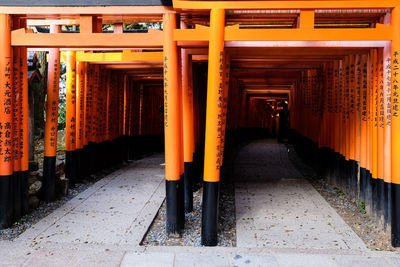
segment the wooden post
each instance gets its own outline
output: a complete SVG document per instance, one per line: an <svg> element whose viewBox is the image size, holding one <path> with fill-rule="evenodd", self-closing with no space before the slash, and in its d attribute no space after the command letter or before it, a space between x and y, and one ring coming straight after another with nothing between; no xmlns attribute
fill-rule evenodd
<svg viewBox="0 0 400 267"><path fill-rule="evenodd" d="M180 153L182 145L181 135L180 131L181 127L178 123L181 123L179 111L181 105L178 76L178 57L177 44L173 39L173 31L176 27L176 15L168 13L164 15L164 67L164 117L165 139L165 166L166 188L167 221L166 224L167 234L180 234L184 226L184 209L183 186L181 176L181 157Z"/></svg>
<svg viewBox="0 0 400 267"><path fill-rule="evenodd" d="M22 214L26 214L29 208L28 205L28 189L29 161L29 133L28 120L29 116L28 95L28 77L27 54L27 47L20 47L20 70L21 74L20 77L21 91L22 89L21 96L22 107L21 112L21 124L22 134L20 142L21 146L21 170L23 173L21 189L21 202ZM21 20L20 28L26 28L26 20Z"/></svg>
<svg viewBox="0 0 400 267"><path fill-rule="evenodd" d="M20 47L14 47L13 51L12 86L12 97L13 107L12 112L13 118L12 122L13 148L12 156L14 163L13 184L12 182L13 190L12 188L13 196L13 213L14 220L18 220L21 216L21 193L20 195L22 179L21 166L21 157L20 138L21 126L20 122L21 116L21 97L20 62ZM20 21L18 17L14 16L13 19L13 29L19 29L20 25Z"/></svg>
<svg viewBox="0 0 400 267"><path fill-rule="evenodd" d="M193 165L193 156L195 148L194 133L194 120L193 97L193 90L191 76L192 65L191 56L187 53L186 49L182 49L181 55L182 59L182 94L183 124L183 137L184 159L184 196L185 212L189 212L193 211Z"/></svg>
<svg viewBox="0 0 400 267"><path fill-rule="evenodd" d="M85 84L86 66L86 62L77 62L76 67L77 65L76 76L76 140L77 172L77 180L80 180L84 174L83 168L85 168L84 164L85 162L83 148L84 150L84 127L85 103L84 99L85 93Z"/></svg>
<svg viewBox="0 0 400 267"><path fill-rule="evenodd" d="M12 111L13 107L12 98L12 74L13 66L11 43L11 30L12 25L11 16L3 14L0 14L0 107L1 105L0 114L0 193L0 229L7 228L11 223L13 218L12 201L12 185L11 187L13 172L12 147Z"/></svg>
<svg viewBox="0 0 400 267"><path fill-rule="evenodd" d="M65 174L69 181L71 187L74 187L76 182L77 176L77 167L76 144L76 81L76 51L67 51L66 56L67 58L66 63L66 126L65 135L66 165L66 170Z"/></svg>
<svg viewBox="0 0 400 267"><path fill-rule="evenodd" d="M391 103L391 163L392 191L392 244L395 248L400 246L400 166L397 161L399 160L400 156L400 115L399 110L400 78L400 35L398 34L400 31L400 5L392 10L392 34L393 32L391 51Z"/></svg>
<svg viewBox="0 0 400 267"><path fill-rule="evenodd" d="M204 170L203 204L202 221L202 245L209 246L216 246L218 242L217 235L219 192L220 168L220 144L222 136L221 115L222 117L223 93L224 43L225 9L212 9L210 16L210 32L209 49L207 99L206 124L205 149Z"/></svg>
<svg viewBox="0 0 400 267"><path fill-rule="evenodd" d="M57 146L58 114L59 92L60 62L60 52L58 48L50 49L49 55L48 74L47 99L46 106L45 142L44 147L43 179L42 194L43 200L47 202L54 201L56 196L55 187L56 178L55 174L56 170L56 156ZM50 33L56 33L60 32L60 27L55 25L50 25Z"/></svg>

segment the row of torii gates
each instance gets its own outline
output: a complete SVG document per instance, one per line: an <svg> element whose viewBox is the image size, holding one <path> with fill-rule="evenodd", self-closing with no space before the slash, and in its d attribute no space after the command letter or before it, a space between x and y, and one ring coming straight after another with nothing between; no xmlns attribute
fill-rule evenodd
<svg viewBox="0 0 400 267"><path fill-rule="evenodd" d="M60 59L64 53L67 66L66 175L73 185L81 176L88 157L105 164L129 150L131 137L165 134L167 233L182 233L186 211L193 209L191 184L194 152L204 149L202 245L217 246L219 183L226 133L249 125L249 115L255 120L269 117L265 105L270 101L287 100L291 111L291 126L302 139L300 146L314 146L319 155L327 155L325 163L328 177L362 199L391 226L393 246L400 246L400 119L399 114L400 4L397 0L361 1L206 1L173 0L173 7L152 0L151 7L134 0L124 6L105 2L96 6L82 2L79 7L62 0L26 4L0 3L0 225L3 229L27 212L28 124L27 49L49 49L43 190L43 199L51 202L55 197L55 175ZM144 33L125 32L123 25L127 23L163 21L163 31L151 29ZM208 61L208 76L202 75L194 63ZM50 34L33 32L29 26L50 26ZM64 25L79 25L79 32L62 32ZM114 24L114 33L103 33L102 24ZM207 88L200 85L207 76ZM95 153L85 155L89 148Z"/></svg>

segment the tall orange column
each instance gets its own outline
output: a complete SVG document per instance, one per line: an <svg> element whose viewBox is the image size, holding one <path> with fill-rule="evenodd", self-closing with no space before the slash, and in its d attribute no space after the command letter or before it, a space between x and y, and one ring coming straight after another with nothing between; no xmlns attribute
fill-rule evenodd
<svg viewBox="0 0 400 267"><path fill-rule="evenodd" d="M13 207L14 219L17 220L21 217L21 200L20 196L22 179L21 164L21 149L20 140L21 126L20 122L21 118L21 84L20 75L21 71L20 60L20 47L13 47L13 63L12 96L13 107L12 111L13 117L12 125L13 145L13 150L12 155L14 163L13 186ZM13 29L19 29L20 25L20 19L17 17L13 17Z"/></svg>
<svg viewBox="0 0 400 267"><path fill-rule="evenodd" d="M207 104L206 115L205 151L204 166L203 208L202 217L202 237L201 244L207 246L216 246L218 242L217 236L219 187L220 173L220 146L222 135L222 114L223 96L224 40L225 18L225 9L212 9L210 16L209 57L208 64Z"/></svg>
<svg viewBox="0 0 400 267"><path fill-rule="evenodd" d="M84 129L85 127L84 122L85 108L84 110L85 104L85 83L86 67L86 63L78 61L76 64L76 124L76 134L77 168L77 181L85 174L83 170L85 169L85 161L83 149L84 149Z"/></svg>
<svg viewBox="0 0 400 267"><path fill-rule="evenodd" d="M392 244L395 248L400 246L400 171L400 164L397 163L400 158L400 112L399 108L400 92L400 37L399 33L400 31L400 6L396 6L392 11L392 32L391 55L391 130L391 160L392 202Z"/></svg>
<svg viewBox="0 0 400 267"><path fill-rule="evenodd" d="M11 43L11 33L12 25L11 16L2 14L0 14L0 108L0 179L0 229L8 227L11 223L13 218L12 201L12 181L13 171L12 148L12 118L13 120L12 111L13 107L12 98L12 77L13 65Z"/></svg>
<svg viewBox="0 0 400 267"><path fill-rule="evenodd" d="M368 141L368 93L368 55L362 55L360 61L360 87L361 85L360 94L360 155L360 195L361 199L365 200L367 196L367 186L369 182L368 177Z"/></svg>
<svg viewBox="0 0 400 267"><path fill-rule="evenodd" d="M186 49L181 49L182 73L181 77L182 85L182 99L183 131L184 165L184 196L185 212L189 212L193 211L193 188L192 190L193 182L193 155L195 151L194 130L194 119L193 96L193 89L191 77L192 66L191 56L188 54Z"/></svg>
<svg viewBox="0 0 400 267"><path fill-rule="evenodd" d="M55 200L55 186L56 178L55 174L56 170L56 162L57 140L58 114L59 92L60 62L60 52L58 48L50 49L49 55L47 93L46 112L45 135L44 152L43 175L43 179L42 194L43 200L49 202ZM50 25L50 33L56 33L60 32L60 27L55 25Z"/></svg>
<svg viewBox="0 0 400 267"><path fill-rule="evenodd" d="M74 187L77 179L77 168L76 141L76 120L77 122L76 113L76 51L67 51L66 54L66 120L65 141L66 159L65 174L69 181L71 187Z"/></svg>
<svg viewBox="0 0 400 267"><path fill-rule="evenodd" d="M25 214L28 212L28 189L29 161L29 140L28 119L29 115L28 102L28 77L27 54L27 47L20 47L20 72L21 96L22 107L21 110L21 129L22 129L20 142L21 148L21 170L23 173L22 183L21 190L21 201L22 213ZM26 28L26 20L21 20L20 28Z"/></svg>
<svg viewBox="0 0 400 267"><path fill-rule="evenodd" d="M166 13L163 18L164 26L163 32L164 36L164 118L165 140L165 164L166 192L167 220L166 224L167 234L180 234L184 226L184 208L183 185L181 177L181 160L183 160L181 153L182 145L181 123L179 111L181 105L180 87L178 77L178 58L177 43L173 39L173 30L176 29L176 14Z"/></svg>
<svg viewBox="0 0 400 267"><path fill-rule="evenodd" d="M384 126L383 147L384 162L383 167L384 169L383 173L384 187L384 218L386 224L391 223L391 158L391 97L391 47L388 45L383 48L383 74L384 78L383 111L383 122Z"/></svg>

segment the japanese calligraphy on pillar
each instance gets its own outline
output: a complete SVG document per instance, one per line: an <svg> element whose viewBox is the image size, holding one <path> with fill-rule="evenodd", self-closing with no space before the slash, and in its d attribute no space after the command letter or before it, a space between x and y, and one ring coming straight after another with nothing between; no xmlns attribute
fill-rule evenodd
<svg viewBox="0 0 400 267"><path fill-rule="evenodd" d="M219 141L216 148L217 153L216 158L217 156L216 169L220 169L221 163L221 143L223 127L223 116L224 110L223 112L224 100L223 102L224 96L224 91L223 87L224 87L223 81L224 81L223 77L224 69L224 52L220 50L219 59L219 75L218 96L218 111L219 109L217 124L218 124L217 131L217 137Z"/></svg>
<svg viewBox="0 0 400 267"><path fill-rule="evenodd" d="M28 107L23 107L24 100L24 96L23 89L26 85L24 84L28 81L24 80L27 78L24 73L25 71L26 73L27 69L24 69L23 58L23 53L25 53L25 58L26 56L26 48L22 48L20 54L19 61L18 59L19 69L19 77L20 81L19 82L20 88L20 92L19 96L20 100L20 111L21 109L19 121L20 126L19 135L20 141L19 139L20 145L20 157L22 160L24 156L24 152L23 149L25 145L24 142L24 129L23 124L25 119L23 109Z"/></svg>
<svg viewBox="0 0 400 267"><path fill-rule="evenodd" d="M394 51L392 56L392 64L393 72L392 77L393 75L391 87L392 85L392 116L395 117L399 117L399 73L399 62L400 58L399 51Z"/></svg>
<svg viewBox="0 0 400 267"><path fill-rule="evenodd" d="M12 99L13 104L12 113L13 117L12 124L12 136L13 150L12 157L14 161L18 161L20 158L20 146L19 142L20 118L21 113L20 111L21 107L20 94L21 96L20 77L19 79L20 72L19 67L20 69L19 62L19 48L13 48L13 62L12 89L13 93L12 95L13 101ZM20 166L13 166L18 168ZM18 169L13 169L16 170Z"/></svg>
<svg viewBox="0 0 400 267"><path fill-rule="evenodd" d="M378 127L378 119L379 101L379 79L380 75L379 74L379 64L378 60L374 66L374 107L373 113L374 111L373 121L373 125L374 127Z"/></svg>
<svg viewBox="0 0 400 267"><path fill-rule="evenodd" d="M330 113L332 113L334 109L333 96L333 67L330 63L327 68L327 107L327 111Z"/></svg>
<svg viewBox="0 0 400 267"><path fill-rule="evenodd" d="M2 101L3 99L1 114L2 119L0 122L0 163L10 163L12 160L12 110L13 106L12 99L12 61L11 57L5 57L3 66L1 81L2 81L1 85Z"/></svg>
<svg viewBox="0 0 400 267"><path fill-rule="evenodd" d="M368 65L367 61L364 61L362 65L361 73L362 77L362 83L361 81L362 90L361 109L361 120L366 122L368 119Z"/></svg>
<svg viewBox="0 0 400 267"><path fill-rule="evenodd" d="M379 69L378 76L379 74L378 85L378 91L379 95L378 102L379 100L378 110L379 108L378 115L378 126L381 128L385 127L384 126L384 120L385 114L384 116L385 111L384 88L384 74L382 61L380 62L379 63Z"/></svg>
<svg viewBox="0 0 400 267"><path fill-rule="evenodd" d="M384 95L385 95L385 107L386 111L385 113L386 117L385 120L386 126L391 126L391 58L389 57L388 56L385 60L384 65L385 63L385 73L386 79L385 91L386 91Z"/></svg>
<svg viewBox="0 0 400 267"><path fill-rule="evenodd" d="M352 114L354 113L355 109L355 65L353 62L349 67L349 72L348 72L350 80L349 89L349 113ZM354 59L354 56L353 57Z"/></svg>
<svg viewBox="0 0 400 267"><path fill-rule="evenodd" d="M361 62L361 58L360 56L356 56L355 67L355 88L356 92L355 101L355 110L358 116L359 113L361 109L361 93L362 79Z"/></svg>
<svg viewBox="0 0 400 267"><path fill-rule="evenodd" d="M169 124L168 126L168 80L167 76L168 72L168 58L166 55L164 58L164 127L167 128L168 128Z"/></svg>
<svg viewBox="0 0 400 267"><path fill-rule="evenodd" d="M71 67L71 85L70 89L71 103L74 108L76 105L76 64L73 64ZM70 136L71 144L75 149L76 139L76 116L75 112L74 112L70 119Z"/></svg>
<svg viewBox="0 0 400 267"><path fill-rule="evenodd" d="M50 119L51 123L49 145L54 152L56 150L57 142L57 135L58 113L58 102L56 99L52 98L48 104L50 108ZM53 62L49 62L49 64L53 65L53 70L54 76L51 82L51 86L52 86L51 90L52 94L53 95L58 97L59 92L59 75L58 75L60 71L59 68L59 56L57 56L59 52L60 51L53 51L50 53L54 53L57 55L53 57L54 61ZM49 114L46 114L46 119L48 115Z"/></svg>
<svg viewBox="0 0 400 267"><path fill-rule="evenodd" d="M335 113L338 113L339 111L339 66L336 64L339 62L335 62L334 66L333 75L333 79L334 95L334 106L333 108Z"/></svg>

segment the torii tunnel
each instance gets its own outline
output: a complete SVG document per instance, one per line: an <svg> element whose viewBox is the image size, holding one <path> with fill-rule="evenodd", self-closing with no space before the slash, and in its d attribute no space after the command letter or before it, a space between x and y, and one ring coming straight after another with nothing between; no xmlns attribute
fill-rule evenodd
<svg viewBox="0 0 400 267"><path fill-rule="evenodd" d="M167 215L167 234L181 234L185 224L185 212L192 209L192 185L195 155L204 153L203 180L202 245L217 246L219 183L226 139L240 130L254 128L276 129L277 122L273 112L282 101L287 101L290 112L291 140L299 151L327 177L330 182L344 187L351 194L360 198L391 227L393 246L400 247L400 116L399 112L400 52L400 2L396 0L336 1L203 1L173 0L172 4L164 1L0 1L0 227L4 229L27 212L28 126L27 50L49 50L48 80L46 112L43 199L51 202L55 197L55 172L60 61L64 55L67 67L66 175L72 185L83 176L133 157L137 153L164 143ZM142 32L125 31L124 24L140 22L162 22L162 30L152 29ZM50 33L32 32L31 26L49 26ZM61 26L80 25L75 32L64 32ZM114 32L103 32L102 24L114 24Z"/></svg>

